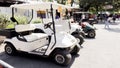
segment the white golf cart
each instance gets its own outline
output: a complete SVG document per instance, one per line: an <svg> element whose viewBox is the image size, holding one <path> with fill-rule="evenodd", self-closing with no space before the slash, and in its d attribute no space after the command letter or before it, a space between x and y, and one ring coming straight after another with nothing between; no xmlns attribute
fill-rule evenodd
<svg viewBox="0 0 120 68"><path fill-rule="evenodd" d="M80 47L75 37L74 37L68 33L64 31L56 32L56 29L53 16L53 10L54 6L52 9L52 3L51 5L47 5L51 8L52 20L52 22L44 24L44 29L49 29L51 30L51 34L49 35L45 33L38 33L34 32L36 28L34 25L27 23L29 24L19 24L19 23L15 18L14 14L15 9L19 8L20 7L14 8L16 7L12 7L12 15L11 19L12 21L17 23L17 24L14 29L7 29L4 31L2 32L6 33L7 31L7 39L4 40L3 44L5 44L5 52L9 55L13 55L19 51L28 52L26 53L36 54L41 56L46 57L52 56L54 58L55 62L61 65L66 65L70 64L72 58L71 54L77 54L79 52L80 48ZM33 7L35 6L33 6L28 8L30 9L28 10L33 9L32 12L32 17L30 21L32 20L33 16L33 12L34 8L36 10L40 10ZM28 9L27 7L26 9Z"/></svg>
<svg viewBox="0 0 120 68"><path fill-rule="evenodd" d="M49 29L44 29L43 24L44 26L44 23L52 22L51 16L51 12L50 14L49 9L50 7L47 6L51 4L53 5L53 12L54 14L52 15L55 15L56 11L58 8L64 9L68 9L72 8L65 5L63 5L56 3L48 2L44 2L42 3L38 3L32 4L34 3L26 4L12 5L14 7L18 7L24 9L28 8L32 8L36 9L43 10L45 11L46 9L45 17L47 17L42 19L43 23L39 23L38 25L38 23L33 25L37 26L36 27L36 30L34 31L38 32L42 32L47 34L51 34L52 31ZM68 33L69 33L75 37L76 37L76 38L78 41L80 46L83 44L84 40L83 36L85 36L84 32L82 30L81 26L79 26L79 25L74 23L70 23L70 21L68 20L63 20L62 18L56 19L55 20L55 16L52 18L54 18L54 22L55 22L57 29L56 27L56 32L64 31ZM40 6L42 7L39 7ZM32 22L31 23L33 24Z"/></svg>

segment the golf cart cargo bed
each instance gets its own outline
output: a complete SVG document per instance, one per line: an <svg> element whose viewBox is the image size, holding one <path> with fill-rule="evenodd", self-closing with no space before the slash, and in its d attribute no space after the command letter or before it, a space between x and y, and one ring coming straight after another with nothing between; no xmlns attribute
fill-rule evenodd
<svg viewBox="0 0 120 68"><path fill-rule="evenodd" d="M13 28L11 29L0 29L0 36L5 36L7 38L11 38L18 35L15 31L15 29Z"/></svg>

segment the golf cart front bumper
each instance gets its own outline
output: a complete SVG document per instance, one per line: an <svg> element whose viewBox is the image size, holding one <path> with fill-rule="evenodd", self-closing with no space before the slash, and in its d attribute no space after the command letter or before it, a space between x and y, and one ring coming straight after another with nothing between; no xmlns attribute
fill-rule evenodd
<svg viewBox="0 0 120 68"><path fill-rule="evenodd" d="M64 49L68 51L71 53L71 52L74 48L76 46L80 46L76 40L77 39L72 39L66 44L63 45L65 46L69 46Z"/></svg>
<svg viewBox="0 0 120 68"><path fill-rule="evenodd" d="M78 43L77 45L74 45L65 49L67 51L70 53L72 53L73 49L74 51L75 46L80 47Z"/></svg>

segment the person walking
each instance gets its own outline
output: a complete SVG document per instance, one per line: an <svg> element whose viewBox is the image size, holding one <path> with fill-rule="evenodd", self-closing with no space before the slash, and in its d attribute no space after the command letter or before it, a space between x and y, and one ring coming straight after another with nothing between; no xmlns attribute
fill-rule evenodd
<svg viewBox="0 0 120 68"><path fill-rule="evenodd" d="M109 26L110 23L109 22L109 15L107 13L105 16L105 24L104 28L109 28L107 29L111 28Z"/></svg>

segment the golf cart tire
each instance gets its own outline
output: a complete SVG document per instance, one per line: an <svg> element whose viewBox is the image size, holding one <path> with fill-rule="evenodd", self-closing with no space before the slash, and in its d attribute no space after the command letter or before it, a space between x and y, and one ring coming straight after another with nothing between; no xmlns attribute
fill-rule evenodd
<svg viewBox="0 0 120 68"><path fill-rule="evenodd" d="M66 51L62 50L64 51L56 51L55 55L54 56L54 61L58 64L65 66L69 65L71 61L72 57L70 53Z"/></svg>
<svg viewBox="0 0 120 68"><path fill-rule="evenodd" d="M76 46L75 46L71 53L73 55L77 55L80 50L80 47Z"/></svg>
<svg viewBox="0 0 120 68"><path fill-rule="evenodd" d="M94 30L90 30L92 31L88 31L88 33L87 37L91 38L95 38L96 34Z"/></svg>
<svg viewBox="0 0 120 68"><path fill-rule="evenodd" d="M78 38L80 40L79 45L82 45L84 41L84 39L81 35L77 34L72 35L76 38Z"/></svg>
<svg viewBox="0 0 120 68"><path fill-rule="evenodd" d="M14 46L10 43L6 43L5 48L4 48L6 53L9 55L13 55L12 56L16 54L16 50Z"/></svg>

